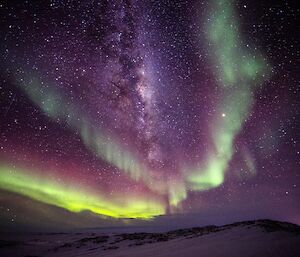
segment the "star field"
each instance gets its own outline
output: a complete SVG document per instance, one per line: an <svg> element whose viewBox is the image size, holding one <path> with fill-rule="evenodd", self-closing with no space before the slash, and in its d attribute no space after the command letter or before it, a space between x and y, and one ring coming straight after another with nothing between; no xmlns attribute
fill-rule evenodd
<svg viewBox="0 0 300 257"><path fill-rule="evenodd" d="M298 72L299 46L296 34L299 10L291 1L226 1L222 0L200 1L144 1L126 0L104 1L67 1L0 1L0 52L1 56L0 77L0 218L7 227L13 226L41 224L45 219L62 224L68 223L63 220L69 215L73 226L97 225L101 218L104 225L117 221L138 223L140 219L160 224L159 220L174 217L191 217L191 223L203 218L211 222L224 222L250 218L274 218L300 223L299 199L300 163L299 132L299 105L300 97Z"/></svg>

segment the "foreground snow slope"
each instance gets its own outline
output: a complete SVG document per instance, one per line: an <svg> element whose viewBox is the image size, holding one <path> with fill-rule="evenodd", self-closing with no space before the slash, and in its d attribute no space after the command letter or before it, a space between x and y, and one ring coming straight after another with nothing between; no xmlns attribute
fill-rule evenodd
<svg viewBox="0 0 300 257"><path fill-rule="evenodd" d="M178 230L165 233L142 233L120 234L82 233L54 234L38 234L27 236L1 236L0 253L1 257L49 256L62 257L66 256L115 257L200 257L251 257L266 257L270 256L275 257L295 257L300 256L300 227L289 223L265 220L241 222L219 227L213 226Z"/></svg>

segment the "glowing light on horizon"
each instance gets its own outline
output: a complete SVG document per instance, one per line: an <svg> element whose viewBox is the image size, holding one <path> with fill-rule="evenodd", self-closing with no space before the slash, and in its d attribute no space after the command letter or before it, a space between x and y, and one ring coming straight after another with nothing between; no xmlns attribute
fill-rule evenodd
<svg viewBox="0 0 300 257"><path fill-rule="evenodd" d="M52 179L39 176L34 172L30 172L26 170L11 167L0 164L0 189L5 190L23 195L37 201L63 208L72 212L90 211L96 214L117 218L127 218L150 219L158 215L161 215L165 213L165 208L163 204L156 201L139 197L132 198L124 197L122 201L112 199L108 199L104 196L102 196L100 192L96 194L91 192L76 185L59 183Z"/></svg>

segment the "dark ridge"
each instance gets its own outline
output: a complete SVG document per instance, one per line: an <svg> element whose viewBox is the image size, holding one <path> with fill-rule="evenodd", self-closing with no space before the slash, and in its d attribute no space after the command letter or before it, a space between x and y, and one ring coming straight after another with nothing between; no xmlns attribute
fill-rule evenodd
<svg viewBox="0 0 300 257"><path fill-rule="evenodd" d="M141 241L147 240L152 243L162 241L167 241L179 237L187 237L185 238L198 237L207 234L221 231L229 229L236 227L249 227L247 228L255 227L259 227L263 228L267 232L284 231L300 235L300 226L287 222L276 221L268 219L258 219L260 220L243 221L221 226L217 226L213 225L202 227L195 227L191 228L174 230L164 233L127 233L117 234L117 239L114 243L126 240L133 240L137 242L137 244L141 244Z"/></svg>
<svg viewBox="0 0 300 257"><path fill-rule="evenodd" d="M247 221L237 222L219 227L220 228L228 229L229 228L240 226L256 226L264 228L266 232L284 231L293 233L298 234L300 234L300 227L299 225L287 222L278 221L267 219L257 219L259 220L255 220Z"/></svg>

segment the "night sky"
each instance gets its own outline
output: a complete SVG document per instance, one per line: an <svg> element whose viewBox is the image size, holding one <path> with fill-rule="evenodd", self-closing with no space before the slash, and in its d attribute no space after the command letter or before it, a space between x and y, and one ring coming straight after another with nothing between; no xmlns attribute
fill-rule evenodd
<svg viewBox="0 0 300 257"><path fill-rule="evenodd" d="M146 224L152 226L181 226L223 223L249 219L268 218L283 220L300 224L300 108L298 20L299 14L295 1L254 1L212 0L206 1L138 0L34 1L0 0L0 219L2 229L56 227L80 227Z"/></svg>

